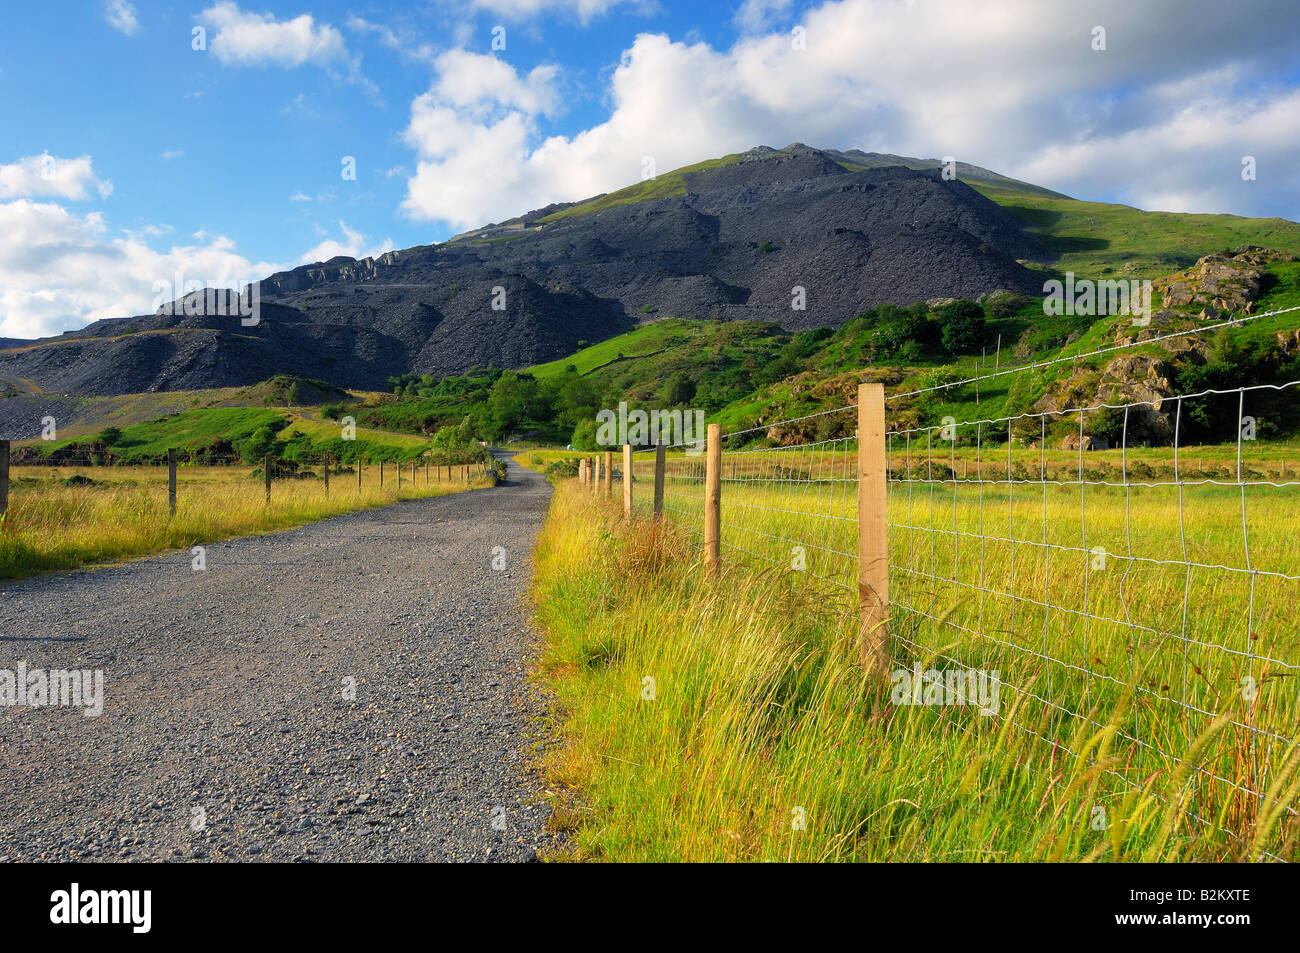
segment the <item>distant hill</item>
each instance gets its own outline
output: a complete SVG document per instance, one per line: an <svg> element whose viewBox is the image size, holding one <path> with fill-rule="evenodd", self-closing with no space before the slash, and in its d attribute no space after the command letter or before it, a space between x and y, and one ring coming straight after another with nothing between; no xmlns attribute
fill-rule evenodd
<svg viewBox="0 0 1300 953"><path fill-rule="evenodd" d="M445 376L476 367L522 367L552 361L643 324L665 318L772 321L790 330L841 326L871 305L954 297L977 297L1000 288L1040 295L1045 269L1071 261L1134 274L1167 272L1225 244L1249 241L1267 224L1266 245L1300 251L1300 226L1220 216L1167 216L1151 231L1141 211L1082 202L960 162L955 182L942 178L939 160L817 149L797 144L781 149L764 147L690 166L584 202L555 205L457 236L448 242L387 253L374 259L337 258L273 275L261 282L261 323L251 328L223 314L160 314L105 320L56 338L0 345L0 389L98 395L245 386L283 372L359 390L383 389L389 377L409 373Z"/></svg>

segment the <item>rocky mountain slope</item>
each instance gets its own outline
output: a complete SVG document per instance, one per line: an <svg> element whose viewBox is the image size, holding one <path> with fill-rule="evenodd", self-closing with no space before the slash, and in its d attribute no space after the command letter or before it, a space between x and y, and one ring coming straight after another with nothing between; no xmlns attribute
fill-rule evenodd
<svg viewBox="0 0 1300 953"><path fill-rule="evenodd" d="M407 372L446 375L477 366L519 367L553 359L642 323L664 317L771 320L789 328L838 327L871 304L945 297L974 297L999 288L1041 293L1041 282L1020 261L1048 258L1019 220L960 180L947 180L921 160L821 151L798 145L780 151L764 147L675 176L657 197L624 201L618 193L575 205L553 206L437 244L392 252L375 259L338 258L270 276L261 283L261 321L254 327L208 308L106 320L57 338L0 350L0 379L14 388L97 395L244 385L283 371L358 389L381 388L389 376ZM1052 195L983 170L965 167L968 175Z"/></svg>

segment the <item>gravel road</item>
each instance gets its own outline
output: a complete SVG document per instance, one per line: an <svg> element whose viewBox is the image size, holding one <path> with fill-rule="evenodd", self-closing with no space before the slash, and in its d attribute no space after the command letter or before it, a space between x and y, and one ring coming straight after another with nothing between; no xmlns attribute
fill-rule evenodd
<svg viewBox="0 0 1300 953"><path fill-rule="evenodd" d="M529 555L551 492L543 478L510 462L508 482L500 487L346 515L287 532L209 545L206 571L193 571L190 552L174 553L107 569L51 575L0 585L0 669L103 669L104 713L94 718L73 707L0 707L0 860L160 860L437 861L530 860L548 841L538 782L527 770L528 751L539 741L544 704L525 680L534 645L519 603L529 577ZM505 569L492 568L494 546L504 549Z"/></svg>

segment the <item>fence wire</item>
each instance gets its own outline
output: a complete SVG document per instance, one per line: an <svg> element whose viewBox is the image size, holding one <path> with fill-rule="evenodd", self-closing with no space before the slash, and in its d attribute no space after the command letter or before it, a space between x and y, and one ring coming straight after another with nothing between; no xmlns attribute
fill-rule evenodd
<svg viewBox="0 0 1300 953"><path fill-rule="evenodd" d="M1003 695L996 715L1042 741L1050 755L1075 752L1089 736L1111 727L1120 758L1104 772L1123 789L1150 788L1211 834L1246 839L1259 816L1277 810L1281 819L1258 858L1294 860L1275 851L1297 827L1296 810L1272 789L1293 753L1300 705L1300 637L1300 550L1293 544L1296 506L1300 501L1300 447L1256 439L1279 420L1300 420L1300 381L1152 399L930 425L896 425L886 436L891 648L897 668L996 676ZM801 574L848 614L857 613L857 407L848 406L725 434L721 468L721 553L727 562ZM705 459L670 451L665 470L664 513L694 534L703 535ZM820 432L850 435L759 449L727 449L728 445L806 431L813 417ZM652 451L635 456L634 478L648 488L655 477ZM1191 790L1171 794L1160 786L1181 767L1192 772ZM1217 719L1224 724L1193 765L1183 760ZM973 729L982 714L954 709L944 713ZM1237 434L1235 441L1213 444L1205 439L1216 428ZM651 505L647 488L634 497L639 508Z"/></svg>

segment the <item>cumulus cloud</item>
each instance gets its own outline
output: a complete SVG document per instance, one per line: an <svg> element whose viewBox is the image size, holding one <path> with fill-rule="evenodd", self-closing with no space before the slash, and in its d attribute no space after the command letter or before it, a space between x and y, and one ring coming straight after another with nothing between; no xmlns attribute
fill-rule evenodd
<svg viewBox="0 0 1300 953"><path fill-rule="evenodd" d="M134 5L126 0L106 0L104 14L107 21L111 26L126 35L133 35L138 28L138 22Z"/></svg>
<svg viewBox="0 0 1300 953"><path fill-rule="evenodd" d="M0 336L25 338L43 336L82 326L93 319L150 312L157 293L155 282L174 282L177 274L204 284L235 287L279 269L274 263L250 261L234 251L233 241L222 236L199 237L191 244L175 245L166 251L156 251L144 241L150 231L110 236L101 213L73 214L60 205L23 199L0 204Z"/></svg>
<svg viewBox="0 0 1300 953"><path fill-rule="evenodd" d="M46 152L40 155L21 158L10 164L0 165L0 199L23 197L53 197L74 200L85 200L91 197L90 193L93 189L102 198L109 196L113 188L111 181L98 179L94 174L90 155L77 158L58 158Z"/></svg>
<svg viewBox="0 0 1300 953"><path fill-rule="evenodd" d="M322 65L345 61L348 57L345 41L337 29L327 24L317 25L311 14L302 14L290 20L279 21L272 15L242 11L232 0L223 0L202 12L199 19L217 29L210 41L210 51L222 64L242 66L269 65L295 67L309 62Z"/></svg>
<svg viewBox="0 0 1300 953"><path fill-rule="evenodd" d="M372 244L365 235L339 221L341 239L322 233L322 241L293 262L254 261L239 253L232 238L201 232L160 251L148 243L172 232L170 226L150 225L113 235L100 211L79 215L54 202L39 202L24 198L0 204L0 337L35 338L81 327L93 320L153 312L159 297L175 298L192 282L208 287L242 288L246 283L295 266L343 255L359 258L377 255L394 247L389 237Z"/></svg>
<svg viewBox="0 0 1300 953"><path fill-rule="evenodd" d="M278 20L273 14L244 11L232 0L222 0L203 11L195 20L215 32L209 40L209 51L223 65L235 67L271 66L290 68L311 64L337 73L378 98L378 87L361 73L360 58L350 53L341 31L327 23L320 23L308 12L288 20Z"/></svg>
<svg viewBox="0 0 1300 953"><path fill-rule="evenodd" d="M441 58L433 87L413 101L405 137L419 159L402 208L411 217L467 228L556 201L575 200L636 182L649 155L659 172L760 144L780 146L791 142L931 157L947 155L1086 198L1105 193L1137 204L1268 215L1293 215L1300 189L1291 170L1300 139L1284 71L1300 49L1295 31L1242 31L1238 11L1208 6L1189 19L1175 0L1101 0L1086 7L1013 0L994 6L947 0L901 4L887 0L831 0L802 12L796 27L744 35L727 49L651 33L638 35L608 75L606 119L571 135L549 135L539 101L524 94L530 78L475 62L467 52ZM1262 0L1250 15L1261 23L1286 20L1283 0ZM1256 155L1261 177L1254 190L1241 187L1240 159ZM1093 49L1093 28L1106 29L1106 50ZM770 15L780 4L757 2L748 12ZM1168 42L1170 22L1180 23L1177 42Z"/></svg>
<svg viewBox="0 0 1300 953"><path fill-rule="evenodd" d="M522 77L509 63L493 55L456 50L441 54L434 63L438 74L430 90L414 101L404 140L416 149L419 159L402 208L413 217L445 220L457 225L479 224L481 214L511 216L521 210L514 203L537 183L529 183L522 167L538 132L537 119L556 112L558 97L554 84L558 71L554 66L540 65ZM491 198L474 180L491 180L498 176L496 198Z"/></svg>

